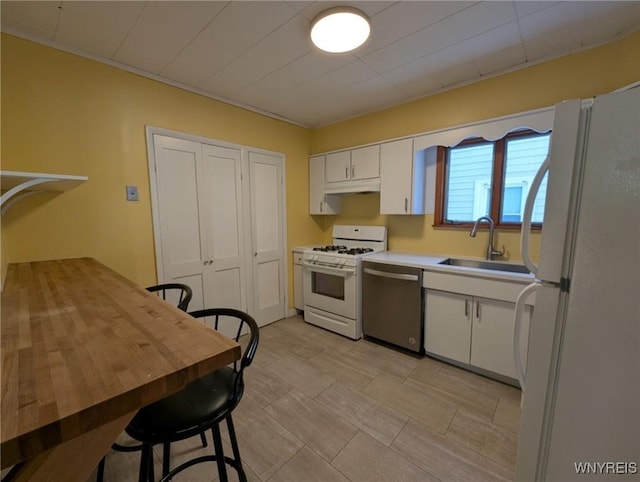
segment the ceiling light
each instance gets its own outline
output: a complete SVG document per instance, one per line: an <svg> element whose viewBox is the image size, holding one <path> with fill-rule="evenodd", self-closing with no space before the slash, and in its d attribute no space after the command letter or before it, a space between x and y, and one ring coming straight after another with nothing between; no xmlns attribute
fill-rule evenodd
<svg viewBox="0 0 640 482"><path fill-rule="evenodd" d="M365 13L357 9L349 7L335 7L327 10L318 15L313 21L311 31L311 38L314 44L319 48L328 52L335 53L348 52L358 47L364 43L369 36L370 30L370 23Z"/></svg>

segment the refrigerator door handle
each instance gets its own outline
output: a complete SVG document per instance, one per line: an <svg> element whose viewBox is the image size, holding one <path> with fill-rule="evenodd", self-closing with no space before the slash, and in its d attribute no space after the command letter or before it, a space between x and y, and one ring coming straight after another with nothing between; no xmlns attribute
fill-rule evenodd
<svg viewBox="0 0 640 482"><path fill-rule="evenodd" d="M529 244L531 228L531 222L533 207L544 176L549 171L549 156L547 156L536 173L533 179L527 196L524 208L521 231L521 256L526 267L537 277L538 266L533 261L530 256L530 251Z"/></svg>
<svg viewBox="0 0 640 482"><path fill-rule="evenodd" d="M516 300L514 318L513 345L514 361L516 374L523 392L525 391L526 375L523 365L522 354L520 347L521 334L522 328L522 319L524 312L525 302L529 295L535 291L538 286L542 286L540 282L537 281L527 286L521 291Z"/></svg>

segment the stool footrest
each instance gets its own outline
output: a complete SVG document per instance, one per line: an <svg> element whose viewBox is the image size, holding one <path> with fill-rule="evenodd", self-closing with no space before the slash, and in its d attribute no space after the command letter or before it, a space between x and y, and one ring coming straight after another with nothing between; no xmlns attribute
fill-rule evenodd
<svg viewBox="0 0 640 482"><path fill-rule="evenodd" d="M162 482L169 482L175 475L194 465L205 462L218 462L218 456L214 455L207 455L194 458L180 465L172 470L159 481ZM241 482L247 482L247 478L243 468L235 459L225 456L224 457L224 461L238 472L239 478Z"/></svg>

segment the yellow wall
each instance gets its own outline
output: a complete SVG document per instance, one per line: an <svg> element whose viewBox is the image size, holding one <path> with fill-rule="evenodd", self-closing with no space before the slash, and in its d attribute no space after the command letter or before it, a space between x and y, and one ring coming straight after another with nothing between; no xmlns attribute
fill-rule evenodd
<svg viewBox="0 0 640 482"><path fill-rule="evenodd" d="M2 34L2 147L2 169L84 175L89 176L89 181L70 191L60 194L38 194L15 204L3 218L3 235L10 262L82 256L92 256L142 285L154 284L156 279L145 128L148 125L280 152L286 154L288 242L290 246L313 243L323 236L322 225L308 215L308 162L310 131L99 63L11 36ZM125 202L125 185L138 185L140 192L140 203Z"/></svg>
<svg viewBox="0 0 640 482"><path fill-rule="evenodd" d="M317 153L426 132L438 129L548 106L569 98L584 98L608 92L640 80L640 32L616 42L489 79L412 102L314 130L311 137L311 152ZM327 219L324 227L328 233L333 224L381 224L389 226L389 249L416 252L480 256L486 254L487 234L484 230L476 239L468 237L468 231L454 228L432 228L433 216L379 216L379 196L375 194L343 196L341 214ZM519 245L519 232L499 231L496 242L497 246L505 245L511 261L521 259ZM539 236L534 233L531 250L535 257L539 249Z"/></svg>
<svg viewBox="0 0 640 482"><path fill-rule="evenodd" d="M2 129L1 161L3 169L87 175L90 181L64 194L39 194L17 204L2 218L2 265L8 262L91 255L144 286L156 282L147 160L144 126L149 125L286 153L288 247L329 241L333 223L387 224L390 249L481 256L486 248L486 232L471 240L465 231L432 228L433 216L382 216L378 214L379 196L374 194L344 196L341 216L308 216L308 154L404 136L549 105L565 98L588 97L640 80L640 34L629 36L621 41L358 118L311 131L282 122L61 51L3 34L1 83ZM518 233L500 232L497 245L505 244L513 260L519 258ZM140 203L125 202L125 185L140 186ZM292 307L292 267L289 263L290 303Z"/></svg>

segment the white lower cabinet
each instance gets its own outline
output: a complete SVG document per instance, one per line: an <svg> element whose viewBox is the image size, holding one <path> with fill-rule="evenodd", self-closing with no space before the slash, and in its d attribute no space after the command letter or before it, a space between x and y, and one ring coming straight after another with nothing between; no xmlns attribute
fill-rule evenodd
<svg viewBox="0 0 640 482"><path fill-rule="evenodd" d="M515 304L511 302L443 291L427 289L425 299L425 337L424 344L426 352L443 357L511 378L516 378L513 345L514 317ZM531 306L526 306L522 322L522 338L520 342L523 361L526 365L527 344Z"/></svg>
<svg viewBox="0 0 640 482"><path fill-rule="evenodd" d="M515 303L483 298L474 298L472 335L471 346L470 364L483 369L513 378L517 377L515 369L513 340ZM522 323L522 334L528 334L531 306L525 308ZM521 351L526 366L526 343L521 339Z"/></svg>
<svg viewBox="0 0 640 482"><path fill-rule="evenodd" d="M470 359L471 325L469 306L473 298L465 295L435 290L427 290L425 298L425 351L431 353L468 364Z"/></svg>

